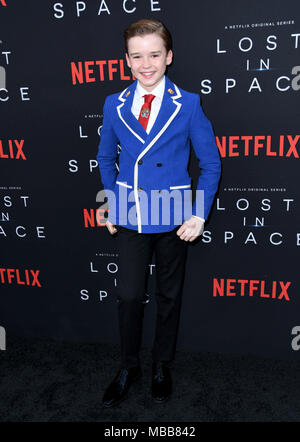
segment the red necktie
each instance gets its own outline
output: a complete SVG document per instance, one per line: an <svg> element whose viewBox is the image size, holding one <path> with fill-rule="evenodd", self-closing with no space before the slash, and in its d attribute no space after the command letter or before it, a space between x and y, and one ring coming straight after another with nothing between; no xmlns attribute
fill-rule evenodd
<svg viewBox="0 0 300 442"><path fill-rule="evenodd" d="M145 101L141 109L138 121L141 123L145 130L147 129L147 127L150 115L151 109L151 104L153 100L155 97L155 95L149 94L143 96Z"/></svg>

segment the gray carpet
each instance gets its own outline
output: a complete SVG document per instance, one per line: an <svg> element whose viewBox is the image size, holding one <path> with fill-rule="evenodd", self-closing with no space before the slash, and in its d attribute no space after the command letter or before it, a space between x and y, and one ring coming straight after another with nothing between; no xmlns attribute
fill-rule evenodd
<svg viewBox="0 0 300 442"><path fill-rule="evenodd" d="M103 409L101 403L104 390L116 373L119 366L119 346L99 343L81 343L59 342L52 340L15 337L9 337L6 351L0 351L0 422L88 421L125 422L181 422L276 421L300 421L300 362L205 353L201 354L178 352L172 369L174 388L173 396L166 404L157 404L152 401L150 392L151 378L151 354L149 348L143 348L141 354L143 379L130 390L127 400L113 409Z"/></svg>

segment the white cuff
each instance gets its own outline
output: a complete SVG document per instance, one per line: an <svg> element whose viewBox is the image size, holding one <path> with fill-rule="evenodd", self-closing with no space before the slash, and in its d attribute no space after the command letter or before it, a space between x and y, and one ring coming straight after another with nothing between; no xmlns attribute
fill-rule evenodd
<svg viewBox="0 0 300 442"><path fill-rule="evenodd" d="M202 218L195 215L192 215L192 216L197 218L203 221L204 223L205 221L206 220Z"/></svg>

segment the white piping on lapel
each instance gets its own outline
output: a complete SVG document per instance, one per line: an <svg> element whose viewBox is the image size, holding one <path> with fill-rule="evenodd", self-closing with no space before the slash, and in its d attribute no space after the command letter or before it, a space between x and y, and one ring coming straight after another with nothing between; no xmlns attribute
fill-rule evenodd
<svg viewBox="0 0 300 442"><path fill-rule="evenodd" d="M138 162L148 151L157 141L165 131L175 117L179 111L183 103L179 103L175 100L182 96L177 86L173 83L176 93L175 97L171 96L174 104L176 104L176 108L175 110L161 130L152 140L147 146L140 154L137 158L135 163L134 170L134 194L136 205L137 213L138 233L141 233L141 216L140 207L137 188L138 184ZM135 135L139 138L137 134ZM119 99L121 99L120 95Z"/></svg>
<svg viewBox="0 0 300 442"><path fill-rule="evenodd" d="M170 186L170 189L175 189L186 188L190 188L191 186L191 184L187 184L187 185Z"/></svg>
<svg viewBox="0 0 300 442"><path fill-rule="evenodd" d="M127 88L119 95L118 99L123 102L118 106L117 105L117 110L119 117L125 125L139 140L140 141L144 144L145 142L137 133L133 131L133 130L126 122L123 118L121 114L120 108L121 109L124 105L125 100L126 101L123 97L124 93L126 92L128 88Z"/></svg>
<svg viewBox="0 0 300 442"><path fill-rule="evenodd" d="M132 186L127 184L128 183L124 183L117 180L116 183L120 185L128 188L132 188Z"/></svg>

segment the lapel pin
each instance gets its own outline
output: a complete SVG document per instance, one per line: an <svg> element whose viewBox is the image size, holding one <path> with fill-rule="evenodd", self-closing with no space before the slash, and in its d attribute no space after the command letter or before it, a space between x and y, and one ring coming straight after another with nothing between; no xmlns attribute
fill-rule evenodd
<svg viewBox="0 0 300 442"><path fill-rule="evenodd" d="M128 91L125 95L125 97L128 97L130 95L130 91Z"/></svg>
<svg viewBox="0 0 300 442"><path fill-rule="evenodd" d="M174 91L170 88L169 87L168 91L170 94L174 94Z"/></svg>

